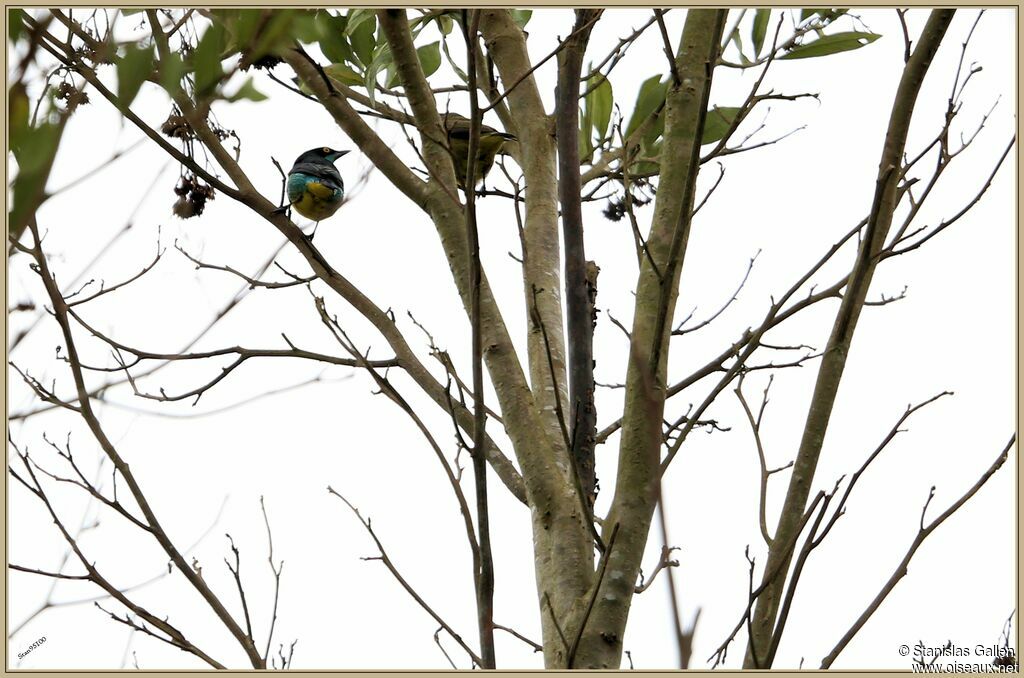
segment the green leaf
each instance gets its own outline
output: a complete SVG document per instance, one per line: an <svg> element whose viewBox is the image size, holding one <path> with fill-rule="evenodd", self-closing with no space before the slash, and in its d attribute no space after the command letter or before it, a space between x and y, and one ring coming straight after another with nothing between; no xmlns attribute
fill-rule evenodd
<svg viewBox="0 0 1024 678"><path fill-rule="evenodd" d="M656 110L661 106L664 101L667 90L667 83L660 83L660 74L650 77L641 84L633 111L625 132L627 137L634 131Z"/></svg>
<svg viewBox="0 0 1024 678"><path fill-rule="evenodd" d="M815 13L821 18L817 21L822 27L826 26L833 22L845 14L848 10L848 8L837 8L835 9L818 9Z"/></svg>
<svg viewBox="0 0 1024 678"><path fill-rule="evenodd" d="M582 84L584 91L589 90L584 99L584 105L580 123L580 148L581 160L586 161L593 152L596 146L603 142L609 126L613 104L611 83L606 79L602 79L600 75L595 75ZM587 69L588 73L592 68L588 62Z"/></svg>
<svg viewBox="0 0 1024 678"><path fill-rule="evenodd" d="M325 72L329 77L349 86L362 86L364 83L363 77L361 76L345 64L338 63L332 64L325 68Z"/></svg>
<svg viewBox="0 0 1024 678"><path fill-rule="evenodd" d="M270 14L270 18L259 31L251 48L243 48L250 63L268 54L275 53L293 43L294 39L294 26L298 10L279 10L261 10Z"/></svg>
<svg viewBox="0 0 1024 678"><path fill-rule="evenodd" d="M847 12L849 8L838 8L834 9L822 8L810 8L802 10L798 24L802 24L813 17L817 16L820 18L815 22L819 27L823 27L836 20Z"/></svg>
<svg viewBox="0 0 1024 678"><path fill-rule="evenodd" d="M752 28L752 39L754 50L755 59L760 53L763 46L771 11L770 9L764 8L756 10Z"/></svg>
<svg viewBox="0 0 1024 678"><path fill-rule="evenodd" d="M142 84L153 71L153 45L141 47L137 44L127 44L125 48L125 54L117 59L116 66L118 80L117 93L122 107L128 107L134 101L140 89Z"/></svg>
<svg viewBox="0 0 1024 678"><path fill-rule="evenodd" d="M434 20L439 14L433 10L425 10L423 14L408 19L408 24L414 38L419 34L425 24Z"/></svg>
<svg viewBox="0 0 1024 678"><path fill-rule="evenodd" d="M735 45L738 52L740 63L745 66L752 63L750 59L745 55L743 46L742 37L739 30L739 26L738 25L731 35L730 41Z"/></svg>
<svg viewBox="0 0 1024 678"><path fill-rule="evenodd" d="M579 114L579 128L578 132L579 154L581 161L585 161L591 156L594 151L594 146L591 133L592 123L592 107L585 102L585 104Z"/></svg>
<svg viewBox="0 0 1024 678"><path fill-rule="evenodd" d="M13 182L12 191L12 205L9 215L9 226L14 237L20 237L29 218L45 198L44 190L63 130L63 125L59 123L45 123L37 127L24 127L17 145L13 147L18 165L18 173Z"/></svg>
<svg viewBox="0 0 1024 678"><path fill-rule="evenodd" d="M664 145L664 140L661 138L642 144L640 157L655 161L655 162L659 161L662 154L662 149Z"/></svg>
<svg viewBox="0 0 1024 678"><path fill-rule="evenodd" d="M348 24L346 29L350 37L364 22L371 21L375 27L376 21L375 11L371 9L352 9L346 15Z"/></svg>
<svg viewBox="0 0 1024 678"><path fill-rule="evenodd" d="M519 28L525 30L526 25L531 19L533 11L529 9L510 9L509 11L513 20Z"/></svg>
<svg viewBox="0 0 1024 678"><path fill-rule="evenodd" d="M389 46L386 42L382 42L374 51L374 54L363 76L364 84L371 102L375 102L375 91L377 83L377 77L381 70L385 70L392 64L393 60Z"/></svg>
<svg viewBox="0 0 1024 678"><path fill-rule="evenodd" d="M242 10L234 9L228 8L230 9L210 9L209 11L211 15L222 23L231 24L237 20ZM259 10L250 10L254 12Z"/></svg>
<svg viewBox="0 0 1024 678"><path fill-rule="evenodd" d="M290 37L300 42L307 44L317 43L327 35L327 27L322 19L336 16L323 9L314 10L310 9L295 9L292 16Z"/></svg>
<svg viewBox="0 0 1024 678"><path fill-rule="evenodd" d="M361 21L353 28L353 20L349 18L348 29L351 46L360 63L364 66L369 66L373 61L376 44L375 32L376 28L376 19L371 13L367 18Z"/></svg>
<svg viewBox="0 0 1024 678"><path fill-rule="evenodd" d="M323 69L325 73L332 81L351 87L361 87L365 84L363 76L356 72L346 64L339 63L329 65ZM293 81L300 90L307 94L312 95L313 91L305 83L296 78Z"/></svg>
<svg viewBox="0 0 1024 678"><path fill-rule="evenodd" d="M443 53L449 65L460 79L464 83L468 83L468 74L463 70L452 56L449 50L447 40L443 38L441 42Z"/></svg>
<svg viewBox="0 0 1024 678"><path fill-rule="evenodd" d="M214 23L207 29L192 54L192 66L195 73L195 86L197 95L205 97L218 84L222 76L221 58L225 42L225 30L222 23Z"/></svg>
<svg viewBox="0 0 1024 678"><path fill-rule="evenodd" d="M131 16L145 11L145 9L141 8L136 9L128 8L123 8L119 10L123 16Z"/></svg>
<svg viewBox="0 0 1024 678"><path fill-rule="evenodd" d="M238 51L251 44L260 21L261 11L254 9L214 9L212 13L225 28L229 38L228 42Z"/></svg>
<svg viewBox="0 0 1024 678"><path fill-rule="evenodd" d="M659 174L660 166L657 160L657 156L653 156L653 160L647 160L637 161L629 170L635 175L641 175L646 176ZM658 150L660 153L660 148Z"/></svg>
<svg viewBox="0 0 1024 678"><path fill-rule="evenodd" d="M428 77L437 71L441 63L440 42L434 42L417 49L417 54L425 77ZM387 58L386 69L385 86L390 89L400 85L400 79L397 72L397 66L388 52Z"/></svg>
<svg viewBox="0 0 1024 678"><path fill-rule="evenodd" d="M595 88L587 97L591 104L593 112L592 120L593 128L598 139L601 140L606 136L610 122L613 105L613 93L611 84L609 80L605 79L602 83Z"/></svg>
<svg viewBox="0 0 1024 678"><path fill-rule="evenodd" d="M450 34L453 29L454 25L452 18L444 14L443 14L437 18L437 22L442 35L446 36Z"/></svg>
<svg viewBox="0 0 1024 678"><path fill-rule="evenodd" d="M436 41L427 45L418 48L417 53L424 75L428 77L437 71L441 62L440 43Z"/></svg>
<svg viewBox="0 0 1024 678"><path fill-rule="evenodd" d="M660 156L661 141L664 131L664 127L665 117L663 113L659 113L647 128L641 139L640 143L642 154L649 157L656 157Z"/></svg>
<svg viewBox="0 0 1024 678"><path fill-rule="evenodd" d="M878 34L854 31L838 33L822 37L812 42L798 46L779 58L784 59L794 59L818 57L858 49L871 43L880 38Z"/></svg>
<svg viewBox="0 0 1024 678"><path fill-rule="evenodd" d="M233 102L241 100L248 100L256 102L267 100L268 96L261 92L256 88L252 78L247 78L235 93L227 97L227 101Z"/></svg>
<svg viewBox="0 0 1024 678"><path fill-rule="evenodd" d="M7 23L9 43L17 43L17 41L24 31L23 17L25 16L25 11L21 9L13 8L8 10Z"/></svg>
<svg viewBox="0 0 1024 678"><path fill-rule="evenodd" d="M393 61L387 65L385 69L385 88L392 89L400 85L400 79L397 70L396 64Z"/></svg>
<svg viewBox="0 0 1024 678"><path fill-rule="evenodd" d="M186 72L185 65L181 57L178 53L174 52L160 62L159 67L160 85L172 96L180 90L181 86L181 82Z"/></svg>
<svg viewBox="0 0 1024 678"><path fill-rule="evenodd" d="M323 29L323 37L319 40L319 45L324 55L331 61L336 63L345 62L355 62L355 55L346 36L346 30L348 23L348 17L323 14L317 18Z"/></svg>
<svg viewBox="0 0 1024 678"><path fill-rule="evenodd" d="M30 106L25 87L23 83L17 83L9 89L8 104L9 136L12 150L18 147L20 138L28 127Z"/></svg>
<svg viewBox="0 0 1024 678"><path fill-rule="evenodd" d="M418 17L408 19L408 23L414 44L418 39L422 31L430 22L429 15L425 14Z"/></svg>
<svg viewBox="0 0 1024 678"><path fill-rule="evenodd" d="M235 53L244 53L247 62L251 63L270 53L275 52L295 40L300 39L299 32L306 38L313 23L313 14L307 10L235 9L210 10L217 19L214 23L219 25L225 30L224 49L220 55L222 60ZM307 19L303 31L296 26L296 18L304 15Z"/></svg>
<svg viewBox="0 0 1024 678"><path fill-rule="evenodd" d="M36 172L49 164L49 158L55 154L61 131L59 123L43 123L35 127L27 126L22 128L18 145L13 148L18 165L19 176Z"/></svg>
<svg viewBox="0 0 1024 678"><path fill-rule="evenodd" d="M704 126L701 144L707 144L716 142L724 138L733 122L742 109L735 107L722 107L714 106L707 113Z"/></svg>
<svg viewBox="0 0 1024 678"><path fill-rule="evenodd" d="M365 24L370 24L376 31L377 23L377 13L372 9L349 9L345 15L348 20L348 25L345 29L345 33L347 33L349 38Z"/></svg>

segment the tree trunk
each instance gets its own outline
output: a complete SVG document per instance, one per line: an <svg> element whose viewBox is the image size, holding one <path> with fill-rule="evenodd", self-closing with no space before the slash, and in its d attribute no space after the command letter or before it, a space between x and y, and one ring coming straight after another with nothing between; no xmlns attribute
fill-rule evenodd
<svg viewBox="0 0 1024 678"><path fill-rule="evenodd" d="M626 398L616 484L611 510L604 522L605 542L617 530L616 540L606 553L607 562L592 598L592 610L583 609L570 628L584 627L572 668L611 669L620 667L624 631L659 490L666 368L670 322L675 305L682 262L689 231L695 184L699 165L699 150L713 73L727 10L689 9L674 68L681 80L671 84L666 97L664 143L661 158L661 176L648 244L657 272L644 257L640 269L626 385Z"/></svg>

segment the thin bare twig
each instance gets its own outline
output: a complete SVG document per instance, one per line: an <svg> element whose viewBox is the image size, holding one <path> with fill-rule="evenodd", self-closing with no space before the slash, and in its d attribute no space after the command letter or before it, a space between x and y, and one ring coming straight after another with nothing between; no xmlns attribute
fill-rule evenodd
<svg viewBox="0 0 1024 678"><path fill-rule="evenodd" d="M546 605L552 619L553 624L558 635L566 652L570 651L570 648L563 631L559 623L548 593L546 590L543 594L543 601Z"/></svg>
<svg viewBox="0 0 1024 678"><path fill-rule="evenodd" d="M506 632L528 645L532 647L534 652L543 652L543 646L531 640L518 632L514 629L498 624L494 624L494 628L497 630L501 630Z"/></svg>
<svg viewBox="0 0 1024 678"><path fill-rule="evenodd" d="M229 541L231 550L235 558L235 566L231 565L230 561L226 557L224 560L236 583L240 598L246 625L246 633L251 642L253 639L252 626L248 608L248 604L240 574L240 553L234 543L233 538L228 534L225 535Z"/></svg>
<svg viewBox="0 0 1024 678"><path fill-rule="evenodd" d="M679 567L679 562L671 558L671 553L681 547L670 547L663 544L659 560L657 564L651 573L649 578L645 579L641 572L641 582L634 587L634 591L637 595L649 589L654 582L659 572L670 567Z"/></svg>
<svg viewBox="0 0 1024 678"><path fill-rule="evenodd" d="M455 640L477 666L482 665L482 660L463 640L461 636L446 622L440 616L412 587L400 573L388 555L372 527L369 519L364 518L356 507L343 496L328 485L327 491L340 499L350 509L372 538L380 554L376 557L363 558L363 560L380 560L398 582L420 606L424 610Z"/></svg>
<svg viewBox="0 0 1024 678"><path fill-rule="evenodd" d="M970 500L1004 464L1016 440L1016 435L1012 435L1004 448L992 464L964 494L926 526L924 522L926 511L934 495L935 487L931 488L921 514L919 530L903 558L877 595L822 661L821 669L830 668L832 664L853 638L876 611L899 582L908 573L908 566L914 555L921 545L934 530Z"/></svg>
<svg viewBox="0 0 1024 678"><path fill-rule="evenodd" d="M739 295L747 281L757 258L760 255L761 249L750 259L748 266L742 279L738 286L730 298L710 317L694 326L687 328L684 326L694 314L692 312L689 317L685 319L672 331L672 335L677 336L682 335L696 331L710 324L720 316L731 304L737 300Z"/></svg>
<svg viewBox="0 0 1024 678"><path fill-rule="evenodd" d="M681 83L675 57L664 21L663 16L663 10L655 8L653 12L658 24L663 43L663 47L665 55L668 61L673 83L677 88Z"/></svg>
<svg viewBox="0 0 1024 678"><path fill-rule="evenodd" d="M778 566L769 573L767 571L764 579L758 588L748 587L748 602L739 621L728 636L712 654L708 657L707 661L713 661L712 669L718 667L727 657L729 646L737 634L746 624L749 628L754 606L758 598L769 585L773 581L779 576L782 568ZM815 513L818 505L823 499L825 495L824 491L819 491L800 521L796 536L787 546L785 550L788 554L796 545L799 535L803 530L811 516ZM746 552L749 560L749 545Z"/></svg>
<svg viewBox="0 0 1024 678"><path fill-rule="evenodd" d="M580 94L580 98L584 98L606 81L611 72L621 60L631 44L637 40L647 29L656 22L657 17L652 15L648 21L635 30L628 36L619 40L616 46L594 67L582 79L587 82L594 80L587 89ZM670 10L662 10L663 15ZM607 70L603 70L607 64Z"/></svg>

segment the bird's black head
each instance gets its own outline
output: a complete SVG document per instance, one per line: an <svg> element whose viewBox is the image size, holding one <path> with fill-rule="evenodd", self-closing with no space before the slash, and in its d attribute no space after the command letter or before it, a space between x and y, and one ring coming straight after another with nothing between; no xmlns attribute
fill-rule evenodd
<svg viewBox="0 0 1024 678"><path fill-rule="evenodd" d="M350 152L349 150L337 150L327 147L321 147L309 150L302 154L296 159L295 163L308 162L326 161L334 164L336 160Z"/></svg>

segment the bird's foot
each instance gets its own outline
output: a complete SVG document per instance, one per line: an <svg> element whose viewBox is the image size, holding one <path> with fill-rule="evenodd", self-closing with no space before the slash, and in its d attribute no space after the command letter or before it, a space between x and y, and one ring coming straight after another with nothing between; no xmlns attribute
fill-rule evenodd
<svg viewBox="0 0 1024 678"><path fill-rule="evenodd" d="M271 214L277 215L282 214L290 218L291 212L291 206L286 204L273 210Z"/></svg>

